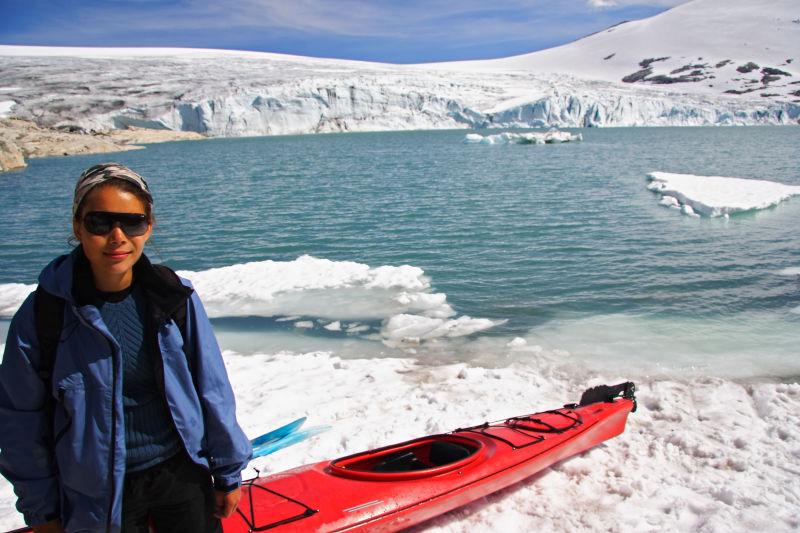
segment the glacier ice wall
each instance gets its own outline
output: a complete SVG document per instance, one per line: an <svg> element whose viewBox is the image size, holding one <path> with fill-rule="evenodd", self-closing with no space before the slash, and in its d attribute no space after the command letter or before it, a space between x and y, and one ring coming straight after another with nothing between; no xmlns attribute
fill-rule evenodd
<svg viewBox="0 0 800 533"><path fill-rule="evenodd" d="M75 126L97 131L134 126L198 132L211 136L250 136L325 132L504 127L563 127L749 124L797 124L800 117L800 101L739 95L713 95L692 93L680 88L634 87L609 82L585 80L573 76L524 72L467 72L439 70L434 66L403 66L315 60L221 57L117 57L113 58L0 56L0 71L4 72L5 97L16 102L10 113L46 126Z"/></svg>

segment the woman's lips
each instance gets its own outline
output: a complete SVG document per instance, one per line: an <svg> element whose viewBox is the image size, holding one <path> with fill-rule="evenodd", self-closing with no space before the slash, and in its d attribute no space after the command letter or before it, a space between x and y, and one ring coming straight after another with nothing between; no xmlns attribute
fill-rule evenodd
<svg viewBox="0 0 800 533"><path fill-rule="evenodd" d="M104 255L109 258L113 260L123 260L129 256L131 252L125 252L115 251L113 252L104 252Z"/></svg>

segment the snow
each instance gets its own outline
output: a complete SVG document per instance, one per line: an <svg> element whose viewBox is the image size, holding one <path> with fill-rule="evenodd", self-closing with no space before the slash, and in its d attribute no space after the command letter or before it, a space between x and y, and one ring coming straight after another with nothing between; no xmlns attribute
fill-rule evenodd
<svg viewBox="0 0 800 533"><path fill-rule="evenodd" d="M769 208L795 195L800 195L800 186L792 186L765 180L715 176L702 176L661 172L653 172L648 175L648 189L661 195L659 204L669 207L679 207L683 213L690 215L698 214L709 217L727 217L734 213Z"/></svg>
<svg viewBox="0 0 800 533"><path fill-rule="evenodd" d="M537 132L517 133L506 132L499 134L485 136L475 133L467 134L464 139L464 143L474 144L555 144L569 142L582 141L582 134L572 134L568 132L563 132L556 129L552 129L541 133Z"/></svg>
<svg viewBox="0 0 800 533"><path fill-rule="evenodd" d="M11 110L15 107L15 102L12 100L8 101L0 101L0 118L4 118L10 115Z"/></svg>
<svg viewBox="0 0 800 533"><path fill-rule="evenodd" d="M648 19L624 24L557 48L507 59L419 65L397 65L237 51L153 48L123 49L0 46L0 62L8 95L18 102L13 114L48 126L69 124L97 130L135 126L199 132L211 136L247 136L349 131L375 131L419 129L698 125L796 124L800 118L800 69L800 32L794 0L695 0ZM653 73L634 83L624 83L622 78L643 68L640 63L648 64ZM656 85L655 76L675 79L695 71L698 80ZM744 74L736 69L752 61L760 67Z"/></svg>
<svg viewBox="0 0 800 533"><path fill-rule="evenodd" d="M597 374L564 362L552 352L529 353L528 358L501 369L457 364L432 367L410 358L344 360L328 352L241 355L228 351L224 355L237 400L237 414L246 433L253 437L292 419L308 415L310 425L331 424L333 430L251 464L265 474L455 428L556 407L577 400L584 388L601 383L617 383L629 378L638 382L639 410L631 415L625 433L586 453L563 462L519 484L429 522L416 530L446 533L482 531L526 531L532 528L558 532L609 530L620 531L788 531L800 527L800 494L796 489L800 444L800 384L750 383L707 377L655 380L639 374ZM22 523L13 509L15 498L8 483L0 479L0 527L10 529Z"/></svg>
<svg viewBox="0 0 800 533"><path fill-rule="evenodd" d="M5 284L0 284L0 317L11 317L17 310L28 295L36 289L36 284L31 284L7 283Z"/></svg>
<svg viewBox="0 0 800 533"><path fill-rule="evenodd" d="M797 63L800 59L800 27L797 23L797 0L694 0L650 18L620 24L568 44L542 51L496 60L458 62L444 65L450 68L472 71L487 69L511 69L536 72L549 72L618 83L626 76L645 69L640 63L653 60L649 65L654 71L648 77L662 75L674 78L699 70L698 81L677 83L682 91L724 95L726 90L765 89L760 82L764 74L759 70L764 67L777 68L791 75L770 83L770 93L790 94L793 86L787 84L798 77ZM758 63L759 69L743 74L736 68L750 62Z"/></svg>

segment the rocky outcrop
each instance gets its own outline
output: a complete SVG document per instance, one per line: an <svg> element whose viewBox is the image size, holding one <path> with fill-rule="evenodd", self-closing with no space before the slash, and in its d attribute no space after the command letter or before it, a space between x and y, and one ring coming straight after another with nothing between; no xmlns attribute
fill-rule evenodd
<svg viewBox="0 0 800 533"><path fill-rule="evenodd" d="M41 127L30 121L17 119L0 119L0 171L26 167L25 158L115 152L139 149L144 147L137 145L170 141L203 139L203 136L195 132L176 132L168 130L152 130L141 128L132 128L124 130L117 130L107 133L87 133L78 128L53 128Z"/></svg>
<svg viewBox="0 0 800 533"><path fill-rule="evenodd" d="M27 166L22 152L17 145L12 142L0 139L0 171L5 171L23 168Z"/></svg>
<svg viewBox="0 0 800 533"><path fill-rule="evenodd" d="M758 64L751 62L749 62L744 65L739 66L736 70L741 73L748 73L753 71L759 69L759 65L756 65Z"/></svg>

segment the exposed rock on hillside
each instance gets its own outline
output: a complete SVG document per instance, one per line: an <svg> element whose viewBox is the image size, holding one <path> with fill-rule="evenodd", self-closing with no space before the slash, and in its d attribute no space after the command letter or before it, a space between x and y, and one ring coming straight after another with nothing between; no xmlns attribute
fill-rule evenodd
<svg viewBox="0 0 800 533"><path fill-rule="evenodd" d="M0 171L4 171L17 169L25 167L26 165L22 151L12 142L0 139Z"/></svg>
<svg viewBox="0 0 800 533"><path fill-rule="evenodd" d="M152 130L137 128L118 130L108 133L91 134L83 132L82 128L49 128L41 127L30 121L17 119L0 119L0 171L11 170L27 166L24 158L126 151L144 148L134 143L153 143L169 141L203 139L203 135L193 132L177 132L166 130Z"/></svg>

